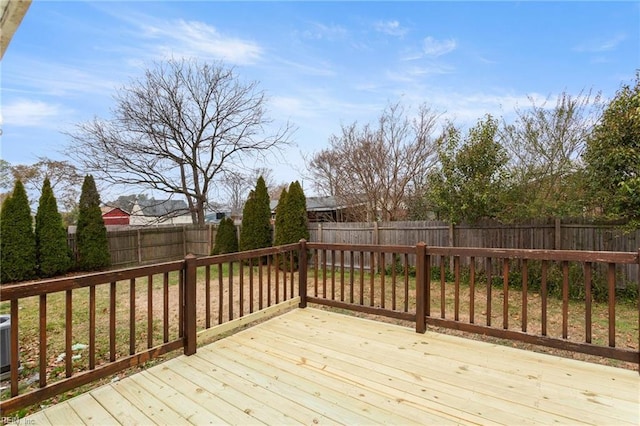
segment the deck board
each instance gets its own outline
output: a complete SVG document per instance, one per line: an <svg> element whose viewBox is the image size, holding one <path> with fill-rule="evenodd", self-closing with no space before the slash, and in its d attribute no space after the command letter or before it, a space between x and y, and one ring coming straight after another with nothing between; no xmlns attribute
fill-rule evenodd
<svg viewBox="0 0 640 426"><path fill-rule="evenodd" d="M606 425L640 424L640 378L637 372L506 347L484 342L428 332L423 335L405 327L308 308L292 311L202 347L192 357L180 356L132 376L61 403L33 415L38 424L82 424L439 424L583 424Z"/></svg>
<svg viewBox="0 0 640 426"><path fill-rule="evenodd" d="M369 323L371 328L369 333L365 333L366 327L358 327L358 331L341 331L347 329L316 329L314 338L327 347L343 347L342 352L349 352L361 359L372 358L371 368L379 368L383 365L392 366L396 361L393 357L377 355L382 353L389 354L402 351L402 360L410 367L404 374L418 374L425 380L439 383L441 387L450 387L455 394L464 390L483 395L497 401L503 400L518 407L518 414L525 414L528 410L530 418L536 412L538 421L544 421L545 412L562 413L570 418L580 418L589 404L606 405L616 404L616 410L603 415L594 412L589 420L598 424L609 424L623 419L638 412L637 392L625 396L636 401L614 400L600 392L602 383L594 383L599 391L580 390L577 386L585 387L582 377L575 370L570 368L554 376L570 378L570 382L559 384L554 380L542 380L535 392L522 384L523 381L537 381L540 376L529 373L525 375L511 373L507 370L503 370L501 366L513 364L513 356L523 356L531 353L496 345L489 361L482 351L462 350L458 347L440 354L441 346L439 342L437 354L422 352L426 346L433 344L416 334L412 350L404 339L402 346L395 346L391 337L383 342L373 340L381 333L375 327L378 323ZM298 323L283 323L273 331L303 338L312 323L296 322ZM362 348L349 348L354 332L364 339L360 343L361 347L365 346L375 355L361 354ZM543 355L541 359L547 363L554 362L556 358ZM499 368L499 380L490 380ZM390 336L394 334L391 329L384 336ZM538 359L540 354L534 354L533 358ZM424 363L426 356L429 360L429 364ZM391 376L399 375L390 371ZM637 376L634 386L638 386ZM551 422L556 416L547 419ZM509 392L503 392L506 386Z"/></svg>
<svg viewBox="0 0 640 426"><path fill-rule="evenodd" d="M120 423L101 405L94 398L91 393L87 393L80 396L73 398L67 402L68 406L75 411L77 415L81 418L85 424L114 425L120 425Z"/></svg>

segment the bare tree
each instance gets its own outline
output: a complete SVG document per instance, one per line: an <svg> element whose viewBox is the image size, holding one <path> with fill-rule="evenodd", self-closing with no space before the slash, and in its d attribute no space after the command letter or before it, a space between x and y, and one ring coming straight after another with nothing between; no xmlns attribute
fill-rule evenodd
<svg viewBox="0 0 640 426"><path fill-rule="evenodd" d="M146 71L144 78L134 81L117 92L111 120L96 119L78 125L71 135L72 142L68 148L68 154L82 163L88 172L105 181L114 184L135 186L186 197L193 223L204 224L206 206L217 180L226 172L237 169L241 163L255 157L262 157L288 143L292 128L289 122L272 132L267 131L273 122L266 115L266 98L264 92L258 90L257 82L242 83L237 79L233 68L227 68L221 63L206 64L193 60L167 60Z"/></svg>
<svg viewBox="0 0 640 426"><path fill-rule="evenodd" d="M37 200L42 190L45 178L49 178L51 186L56 198L65 212L72 212L77 205L81 186L84 178L73 164L67 161L63 161L53 160L46 157L39 157L37 162L33 164L21 164L10 166L9 168L14 180L21 180L30 195L30 200Z"/></svg>
<svg viewBox="0 0 640 426"><path fill-rule="evenodd" d="M406 198L424 178L435 162L436 145L432 136L439 115L423 104L419 109L416 116L410 119L407 111L399 102L388 106L381 114L376 126L368 125L360 126L356 123L342 127L342 134L330 137L330 147L314 155L308 164L316 189L328 195L334 195L343 203L353 206L361 206L354 211L361 213L355 220L377 220L390 221L402 218L405 210L404 205Z"/></svg>
<svg viewBox="0 0 640 426"><path fill-rule="evenodd" d="M262 176L268 189L273 187L272 170L267 168L259 168L247 172L235 171L230 171L226 173L220 184L221 188L226 195L226 204L231 210L232 216L241 216L242 211L250 190L254 188L259 177Z"/></svg>

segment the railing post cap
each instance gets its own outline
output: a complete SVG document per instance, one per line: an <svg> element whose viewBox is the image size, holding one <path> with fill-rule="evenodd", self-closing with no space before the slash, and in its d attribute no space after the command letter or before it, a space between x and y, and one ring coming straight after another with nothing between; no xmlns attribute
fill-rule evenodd
<svg viewBox="0 0 640 426"><path fill-rule="evenodd" d="M192 253L188 253L185 257L185 259L196 259L197 257L196 255Z"/></svg>

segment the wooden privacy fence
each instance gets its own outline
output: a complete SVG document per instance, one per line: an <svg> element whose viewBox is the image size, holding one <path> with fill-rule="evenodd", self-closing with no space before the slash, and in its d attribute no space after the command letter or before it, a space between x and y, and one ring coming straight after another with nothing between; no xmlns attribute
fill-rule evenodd
<svg viewBox="0 0 640 426"><path fill-rule="evenodd" d="M640 229L626 230L614 224L602 224L566 219L554 220L540 220L516 224L503 224L491 221L486 221L471 225L465 224L455 225L442 221L353 222L329 222L313 224L309 228L311 242L349 244L413 245L424 241L428 246L451 247L503 248L526 249L609 251L635 251L640 245Z"/></svg>
<svg viewBox="0 0 640 426"><path fill-rule="evenodd" d="M187 356L196 352L198 339L206 339L281 310L313 303L414 322L417 333L425 332L427 324L615 359L640 365L640 302L622 318L620 302L616 298L619 277L615 270L623 265L640 264L640 252L608 252L440 247L430 247L423 243L412 245L366 245L302 242L238 253L198 258L191 254L179 261L99 273L4 286L0 295L1 309L10 311L10 388L0 403L2 416L101 378L109 376L181 348ZM594 303L595 275L600 269L605 271L604 303ZM559 272L559 297L551 296L554 266ZM622 325L636 333L621 343L616 333ZM583 289L578 298L570 293L576 288ZM446 264L451 262L454 268L447 274ZM469 269L460 267L466 258ZM86 351L78 358L76 350ZM369 269L363 267L367 258Z"/></svg>
<svg viewBox="0 0 640 426"><path fill-rule="evenodd" d="M613 225L601 225L585 222L558 219L549 221L542 220L519 224L503 224L488 222L472 225L459 225L453 226L446 222L437 221L385 222L348 222L311 224L309 242L350 244L414 245L421 241L429 246L530 249L551 249L632 252L640 246L640 229L633 231L624 231ZM185 225L181 226L145 227L108 231L108 237L112 267L122 267L182 259L188 253L205 256L210 254L215 241L217 226L210 224L205 226ZM634 265L620 268L629 281L634 282L637 275ZM72 251L76 253L75 234L69 234L68 240Z"/></svg>
<svg viewBox="0 0 640 426"><path fill-rule="evenodd" d="M107 232L108 243L111 256L111 266L119 267L148 264L180 259L188 253L192 253L199 256L206 256L210 254L215 241L217 226L213 225L198 226L192 225L182 226L146 227L112 230ZM76 241L75 234L68 234L68 243L73 253L77 255Z"/></svg>
<svg viewBox="0 0 640 426"><path fill-rule="evenodd" d="M309 227L310 242L345 244L392 245L413 245L423 241L429 246L446 247L500 248L523 249L599 251L629 252L636 251L640 246L640 229L632 230L624 230L614 224L597 224L586 221L572 219L539 220L518 224L502 224L491 221L486 221L472 225L464 224L455 226L443 221L367 222L319 223ZM616 271L624 277L618 284L624 287L628 282L637 284L638 265L619 265ZM368 259L364 258L365 269L369 268ZM468 266L467 259L462 259L463 266Z"/></svg>

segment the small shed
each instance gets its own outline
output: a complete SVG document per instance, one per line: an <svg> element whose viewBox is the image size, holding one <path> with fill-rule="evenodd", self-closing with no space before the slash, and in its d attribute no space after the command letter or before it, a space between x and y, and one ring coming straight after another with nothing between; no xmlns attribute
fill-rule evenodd
<svg viewBox="0 0 640 426"><path fill-rule="evenodd" d="M106 226L115 225L130 225L130 214L122 209L117 207L111 207L107 206L101 208L102 212L102 217L104 222Z"/></svg>

